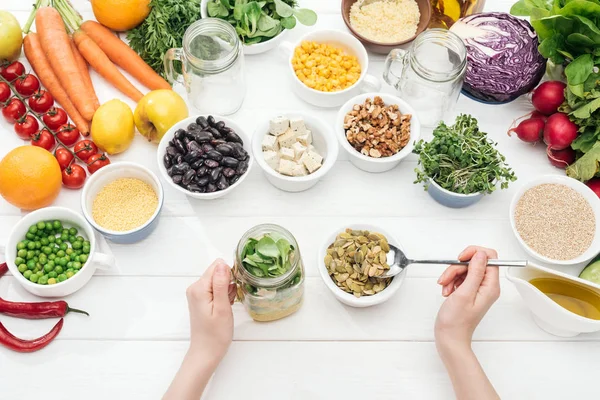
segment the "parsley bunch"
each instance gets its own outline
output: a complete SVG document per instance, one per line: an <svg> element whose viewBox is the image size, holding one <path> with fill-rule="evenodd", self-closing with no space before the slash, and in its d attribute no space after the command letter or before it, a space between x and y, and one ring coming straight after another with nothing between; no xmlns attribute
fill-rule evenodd
<svg viewBox="0 0 600 400"><path fill-rule="evenodd" d="M461 194L492 193L498 184L503 189L508 187L509 182L517 179L512 169L506 165L504 156L497 151L495 143L488 139L486 133L479 130L476 119L469 115L462 114L457 119L454 125L448 126L442 121L433 132L433 139L429 142L421 140L415 144L414 153L419 155L418 166L415 170L417 177L415 183L424 182L426 188L431 178L441 187L452 192Z"/></svg>
<svg viewBox="0 0 600 400"><path fill-rule="evenodd" d="M194 22L200 19L200 0L150 0L151 11L147 18L139 26L128 32L127 37L130 47L140 55L142 59L160 75L165 77L163 61L164 55L169 49L182 47L182 39L187 28Z"/></svg>

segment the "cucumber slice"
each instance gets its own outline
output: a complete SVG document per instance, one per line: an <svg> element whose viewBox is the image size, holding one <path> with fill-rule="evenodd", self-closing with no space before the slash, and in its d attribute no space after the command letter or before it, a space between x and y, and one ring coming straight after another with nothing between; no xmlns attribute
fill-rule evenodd
<svg viewBox="0 0 600 400"><path fill-rule="evenodd" d="M580 274L579 277L597 284L600 284L600 260L593 262L586 267Z"/></svg>

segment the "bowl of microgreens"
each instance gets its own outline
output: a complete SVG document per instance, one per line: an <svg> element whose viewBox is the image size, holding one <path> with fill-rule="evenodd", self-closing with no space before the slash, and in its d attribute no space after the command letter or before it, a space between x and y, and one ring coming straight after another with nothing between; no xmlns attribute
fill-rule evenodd
<svg viewBox="0 0 600 400"><path fill-rule="evenodd" d="M267 0L259 1L237 0L201 0L201 18L219 18L227 21L235 28L244 46L244 53L250 55L263 53L276 47L288 30L292 29L299 23L308 26L315 25L318 16L313 10L298 8L297 0Z"/></svg>
<svg viewBox="0 0 600 400"><path fill-rule="evenodd" d="M419 156L418 166L415 170L417 177L414 183L423 183L426 190L438 203L451 208L463 208L478 202L484 195L493 193L499 186L502 190L508 187L509 183L517 179L513 171L505 162L505 158L496 148L496 144L488 138L486 133L480 130L476 119L469 115L463 115L458 116L454 125L449 126L442 122L433 130L433 139L428 142L421 140L415 144L413 152Z"/></svg>

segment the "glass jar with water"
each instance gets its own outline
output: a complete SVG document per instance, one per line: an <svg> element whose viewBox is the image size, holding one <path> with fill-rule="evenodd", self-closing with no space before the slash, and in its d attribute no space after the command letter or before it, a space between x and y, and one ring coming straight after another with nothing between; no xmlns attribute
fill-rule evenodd
<svg viewBox="0 0 600 400"><path fill-rule="evenodd" d="M186 30L183 40L183 47L171 49L164 55L165 73L169 81L182 83L187 91L189 103L200 112L227 115L236 112L242 105L246 91L246 83L244 67L243 48L235 30L228 22L214 18L205 18L194 23ZM182 74L178 73L174 67L174 60L180 61Z"/></svg>
<svg viewBox="0 0 600 400"><path fill-rule="evenodd" d="M430 127L437 125L454 107L458 99L463 83L467 65L466 54L466 48L461 38L452 32L441 29L430 29L420 34L413 42L409 50L395 49L390 52L387 58L384 73L384 78L387 83L393 86L400 92L400 96L414 108L422 125Z"/></svg>

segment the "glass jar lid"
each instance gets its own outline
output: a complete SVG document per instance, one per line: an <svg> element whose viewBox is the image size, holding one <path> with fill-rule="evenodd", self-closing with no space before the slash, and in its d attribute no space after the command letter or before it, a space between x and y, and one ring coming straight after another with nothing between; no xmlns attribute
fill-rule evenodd
<svg viewBox="0 0 600 400"><path fill-rule="evenodd" d="M189 62L197 68L209 72L218 72L227 68L235 62L241 53L241 44L235 29L228 22L215 18L206 18L194 22L186 31L183 40L183 47L185 55Z"/></svg>
<svg viewBox="0 0 600 400"><path fill-rule="evenodd" d="M464 73L467 63L467 51L463 41L459 36L448 30L444 29L434 28L421 33L414 41L412 45L410 63L413 70L424 79L434 82L447 82L455 79Z"/></svg>

